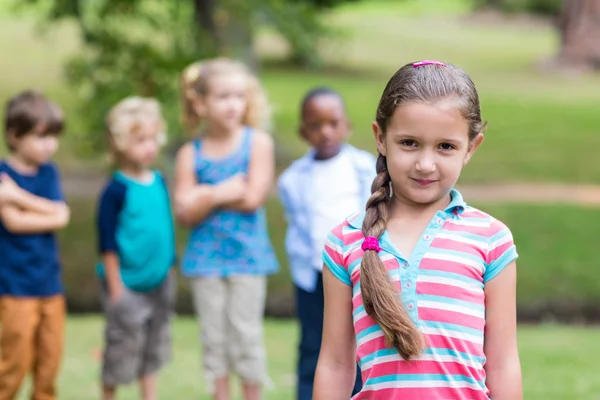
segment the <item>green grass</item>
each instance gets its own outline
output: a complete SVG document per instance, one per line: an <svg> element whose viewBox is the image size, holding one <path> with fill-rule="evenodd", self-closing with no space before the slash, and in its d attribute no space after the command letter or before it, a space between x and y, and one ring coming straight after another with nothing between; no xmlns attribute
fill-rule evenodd
<svg viewBox="0 0 600 400"><path fill-rule="evenodd" d="M327 84L337 89L347 98L349 114L354 126L351 142L374 152L370 126L381 91L394 71L406 62L428 58L443 59L465 67L480 89L484 117L490 122L486 141L462 176L464 182L524 180L583 182L600 182L600 165L594 162L600 137L597 133L599 122L596 106L600 100L600 75L579 77L541 72L537 65L557 52L558 35L549 24L508 20L503 22L484 20L468 16L470 2L466 0L426 0L396 1L375 0L347 4L325 16L330 25L345 32L344 40L325 43L322 49L329 66L325 70L305 72L268 64L260 71L276 110L274 134L285 149L284 165L304 151L305 146L297 136L298 104L301 97L312 85ZM0 50L4 54L19 54L23 57L8 58L0 66L0 103L13 93L27 87L39 87L60 101L67 110L70 126L60 158L63 167L77 167L79 161L73 154L72 138L79 135L84 117L76 112L77 100L61 78L61 64L79 47L73 24L62 24L45 35L37 36L30 16L14 17L4 9L0 14ZM280 39L268 30L258 37L257 48L266 59L280 58L286 51Z"/></svg>
<svg viewBox="0 0 600 400"><path fill-rule="evenodd" d="M600 283L597 278L596 238L600 236L600 228L596 222L600 217L600 209L569 206L517 205L502 205L484 206L479 207L507 224L513 233L518 252L520 256L518 262L518 302L521 310L531 312L551 306L564 317L579 318L578 312L585 308L598 309L595 305L600 304Z"/></svg>
<svg viewBox="0 0 600 400"><path fill-rule="evenodd" d="M552 325L522 326L519 331L519 345L523 372L525 396L526 400L563 400L567 399L596 400L600 389L600 383L597 378L597 361L600 356L600 347L597 339L600 331L596 328L571 327ZM60 400L97 399L103 323L101 318L96 316L72 317L68 320L66 352L59 381ZM197 323L192 318L177 318L174 323L174 355L172 363L160 374L159 398L178 399L210 399L204 390L204 382L201 368ZM295 322L266 320L266 335L270 376L274 384L273 390L267 392L266 399L278 400L294 398L295 368L298 329ZM137 399L137 388L133 385L122 389L118 396L120 400ZM25 400L25 391L21 392L20 400Z"/></svg>

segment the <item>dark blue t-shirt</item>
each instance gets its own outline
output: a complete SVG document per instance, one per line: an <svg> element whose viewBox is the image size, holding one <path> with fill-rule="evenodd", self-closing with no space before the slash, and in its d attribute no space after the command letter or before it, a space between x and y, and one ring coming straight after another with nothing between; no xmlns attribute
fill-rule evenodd
<svg viewBox="0 0 600 400"><path fill-rule="evenodd" d="M114 252L119 258L121 278L124 284L130 289L143 292L155 289L166 279L169 271L175 262L175 236L173 219L167 186L159 172L153 172L153 178L148 182L140 182L117 171L105 187L100 197L98 208L97 225L99 244L99 253ZM100 277L104 278L104 268L100 262L97 270Z"/></svg>
<svg viewBox="0 0 600 400"><path fill-rule="evenodd" d="M14 234L7 231L4 225L0 219L0 295L7 295L21 297L44 297L56 295L62 293L61 272L57 240L54 233L24 234ZM5 172L22 188L37 196L56 201L63 201L64 199L60 184L59 172L54 164L45 164L40 166L38 172L32 175L24 175L17 172L4 161L0 161L0 173Z"/></svg>

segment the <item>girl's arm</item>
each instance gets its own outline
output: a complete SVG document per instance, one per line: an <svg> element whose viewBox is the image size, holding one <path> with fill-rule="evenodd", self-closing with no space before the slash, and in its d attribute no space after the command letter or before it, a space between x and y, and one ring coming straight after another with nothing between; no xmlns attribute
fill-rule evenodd
<svg viewBox="0 0 600 400"><path fill-rule="evenodd" d="M236 202L227 205L227 208L245 212L252 212L263 206L268 196L273 184L275 172L274 145L272 137L265 132L256 130L253 139L252 149L246 188L242 199Z"/></svg>
<svg viewBox="0 0 600 400"><path fill-rule="evenodd" d="M192 143L188 143L181 148L177 154L175 170L174 207L176 221L187 226L193 226L199 223L203 220L216 208L220 206L237 200L242 196L245 185L243 176L235 176L219 184L213 185L197 183L194 160L195 151Z"/></svg>
<svg viewBox="0 0 600 400"><path fill-rule="evenodd" d="M484 350L487 361L485 367L487 377L486 381L492 400L523 400L521 371L517 345L516 302L516 261L509 264L495 277L486 283L485 290L486 325L485 332L485 345Z"/></svg>
<svg viewBox="0 0 600 400"><path fill-rule="evenodd" d="M324 266L323 271L324 291L325 301L323 338L315 378L313 400L348 400L351 396L356 376L355 345L355 337L352 316L352 289L335 277L328 267Z"/></svg>

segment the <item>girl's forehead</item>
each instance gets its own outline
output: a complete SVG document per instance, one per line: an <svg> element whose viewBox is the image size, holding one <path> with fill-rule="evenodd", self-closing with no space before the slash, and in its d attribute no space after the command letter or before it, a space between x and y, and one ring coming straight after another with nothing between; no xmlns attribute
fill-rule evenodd
<svg viewBox="0 0 600 400"><path fill-rule="evenodd" d="M440 102L431 104L419 103L416 102L399 105L394 112L388 123L390 130L398 133L414 135L425 135L429 136L433 135L454 136L468 136L469 128L468 122L461 113L459 108L450 102Z"/></svg>
<svg viewBox="0 0 600 400"><path fill-rule="evenodd" d="M236 89L245 88L247 85L247 77L243 74L239 72L231 72L227 73L223 73L217 74L208 80L208 86L209 90L218 90L235 88Z"/></svg>

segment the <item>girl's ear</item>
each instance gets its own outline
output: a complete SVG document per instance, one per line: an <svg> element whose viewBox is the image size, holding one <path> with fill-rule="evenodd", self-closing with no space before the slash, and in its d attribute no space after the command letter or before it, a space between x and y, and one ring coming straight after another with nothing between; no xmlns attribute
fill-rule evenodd
<svg viewBox="0 0 600 400"><path fill-rule="evenodd" d="M378 151L382 156L386 157L386 149L385 136L382 130L376 121L372 121L372 128L373 132L376 142Z"/></svg>
<svg viewBox="0 0 600 400"><path fill-rule="evenodd" d="M199 117L205 117L207 111L206 108L206 103L203 96L195 96L194 97L190 99L191 105L193 109Z"/></svg>
<svg viewBox="0 0 600 400"><path fill-rule="evenodd" d="M476 149L480 146L484 139L484 134L480 132L475 138L470 141L468 151L464 158L463 165L466 165L470 160L472 156Z"/></svg>

